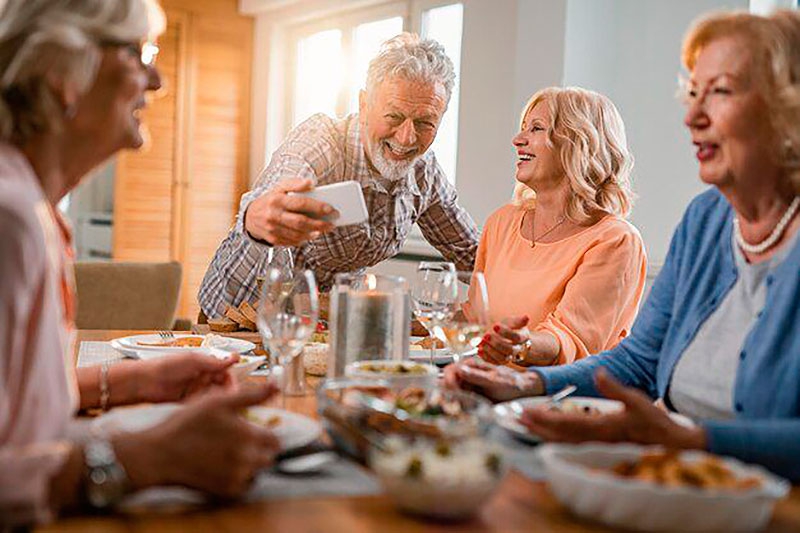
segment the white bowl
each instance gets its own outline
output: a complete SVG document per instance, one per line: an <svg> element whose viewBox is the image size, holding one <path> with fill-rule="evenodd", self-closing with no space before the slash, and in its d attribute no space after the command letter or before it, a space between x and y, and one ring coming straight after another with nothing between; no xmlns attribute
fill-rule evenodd
<svg viewBox="0 0 800 533"><path fill-rule="evenodd" d="M345 375L352 378L363 379L377 379L404 386L432 386L436 384L438 377L438 368L430 364L408 361L381 360L379 361L360 361L348 364L345 368ZM414 372L402 373L394 370L400 367L416 370Z"/></svg>
<svg viewBox="0 0 800 533"><path fill-rule="evenodd" d="M418 440L412 443L403 439L393 438L385 441L392 451L388 454L374 449L370 456L370 465L377 475L390 498L402 510L413 514L443 519L462 519L473 515L488 501L507 472L507 465L499 446L494 446L481 439L470 439L451 444L449 456L438 455L435 451L439 445L429 440ZM412 475L409 471L411 461L417 461L421 468ZM489 466L490 455L493 462Z"/></svg>
<svg viewBox="0 0 800 533"><path fill-rule="evenodd" d="M266 361L266 357L262 356L240 355L237 363L231 367L230 372L234 379L238 381L244 380L249 374L255 370Z"/></svg>
<svg viewBox="0 0 800 533"><path fill-rule="evenodd" d="M634 445L585 444L581 445L546 444L541 448L541 456L550 488L558 499L577 515L602 522L608 525L644 531L751 531L761 529L770 518L775 502L787 495L790 489L789 482L770 473L758 466L746 465L734 459L722 458L723 462L737 475L756 476L763 482L760 488L738 491L709 490L687 487L667 487L643 481L626 479L597 469L608 469L623 461L635 461L642 453L659 449ZM704 452L681 452L681 459L691 461L701 457Z"/></svg>

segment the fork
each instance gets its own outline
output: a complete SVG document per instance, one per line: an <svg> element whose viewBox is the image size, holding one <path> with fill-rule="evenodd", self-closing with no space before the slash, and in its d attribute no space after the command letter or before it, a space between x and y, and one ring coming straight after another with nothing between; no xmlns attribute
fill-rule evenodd
<svg viewBox="0 0 800 533"><path fill-rule="evenodd" d="M161 330L163 331L158 331L158 334L163 341L170 341L175 339L175 338L174 334L170 331L165 331Z"/></svg>

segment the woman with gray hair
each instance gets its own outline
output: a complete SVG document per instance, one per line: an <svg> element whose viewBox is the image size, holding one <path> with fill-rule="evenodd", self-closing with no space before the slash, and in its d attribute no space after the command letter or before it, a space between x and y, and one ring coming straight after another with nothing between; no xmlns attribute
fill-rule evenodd
<svg viewBox="0 0 800 533"><path fill-rule="evenodd" d="M798 174L800 158L800 12L786 10L763 16L740 12L718 12L697 20L684 40L682 60L690 75L685 87L686 114L684 119L699 166L699 179L711 187L692 201L675 232L664 265L629 336L615 348L570 365L519 373L473 363L450 368L445 379L452 385L477 388L495 399L554 393L568 384L575 384L581 396L606 396L624 403L623 412L587 417L580 414L542 410L525 411L521 422L548 441L628 441L685 449L703 449L762 465L796 482L800 481L800 324L800 231ZM693 418L698 424L688 427L678 424L652 402L660 398L666 407Z"/></svg>
<svg viewBox="0 0 800 533"><path fill-rule="evenodd" d="M634 161L628 149L623 121L610 99L587 89L551 87L534 93L522 111L519 131L512 140L517 153L516 176L517 182L512 202L495 211L486 222L476 257L475 270L485 273L489 293L490 315L497 323L485 336L478 349L479 356L492 363L543 366L569 363L617 345L631 328L643 291L646 269L645 249L639 232L625 219L632 204L629 177Z"/></svg>
<svg viewBox="0 0 800 533"><path fill-rule="evenodd" d="M155 485L182 484L223 496L237 496L247 489L256 471L270 464L277 442L268 430L249 423L240 416L241 408L263 401L275 391L272 386L238 390L232 386L226 370L232 361L218 362L201 355L176 358L172 364L132 363L75 371L72 362L75 308L71 263L70 230L55 208L59 200L79 183L85 174L119 150L137 148L143 144L139 114L146 104L146 93L160 88L160 77L153 63L156 49L152 40L164 25L163 13L154 0L8 0L0 9L0 280L0 466L0 526L45 520L61 507L86 503L99 508L111 506L129 491ZM181 391L204 389L216 383L223 386L192 402L152 429L109 438L94 436L80 444L67 439L67 428L78 405L177 400Z"/></svg>

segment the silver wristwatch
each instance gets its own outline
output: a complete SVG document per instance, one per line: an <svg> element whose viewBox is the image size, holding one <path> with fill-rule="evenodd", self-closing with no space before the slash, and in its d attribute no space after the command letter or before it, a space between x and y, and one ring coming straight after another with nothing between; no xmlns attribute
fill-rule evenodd
<svg viewBox="0 0 800 533"><path fill-rule="evenodd" d="M93 507L100 509L106 509L116 504L127 493L129 484L128 477L122 465L118 462L112 445L107 439L95 438L87 442L84 448L84 459L86 467L86 494L89 504Z"/></svg>

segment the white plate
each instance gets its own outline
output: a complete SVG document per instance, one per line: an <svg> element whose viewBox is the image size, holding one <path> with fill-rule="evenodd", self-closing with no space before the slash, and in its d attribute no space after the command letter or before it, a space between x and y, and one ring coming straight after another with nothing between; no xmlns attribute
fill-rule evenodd
<svg viewBox="0 0 800 533"><path fill-rule="evenodd" d="M425 363L430 363L430 349L422 347L413 343L421 340L425 337L411 337L411 344L409 348L409 359L416 362ZM454 360L452 351L447 347L434 350L433 362L437 365L446 365L453 362ZM461 359L473 356L477 354L477 347L466 352Z"/></svg>
<svg viewBox="0 0 800 533"><path fill-rule="evenodd" d="M494 405L495 419L498 425L520 440L530 443L539 443L542 439L537 435L532 433L523 425L519 421L519 415L524 409L549 402L550 396L543 396L519 399ZM623 404L618 401L601 398L581 397L570 397L562 401L574 403L580 407L587 406L592 407L605 414L617 412L623 409ZM691 427L695 424L688 417L675 413L670 413L670 417L677 423L685 427Z"/></svg>
<svg viewBox="0 0 800 533"><path fill-rule="evenodd" d="M111 346L124 355L128 357L147 359L170 353L181 353L195 351L205 351L205 348L197 347L171 347L147 346L139 343L156 343L162 340L158 334L145 334L118 338L111 341ZM215 348L229 352L246 353L256 348L254 343L242 339L221 336L217 338L225 343L215 344ZM191 337L204 338L200 335L176 334L175 338Z"/></svg>
<svg viewBox="0 0 800 533"><path fill-rule="evenodd" d="M165 420L183 406L175 403L160 404L117 408L104 415L99 417L92 422L92 430L104 435L114 434L124 432L137 432L154 426ZM280 417L280 422L271 429L280 442L283 449L290 449L305 446L317 440L321 434L321 427L319 423L305 416L275 408L258 406L248 408L248 417L266 421L275 416Z"/></svg>

